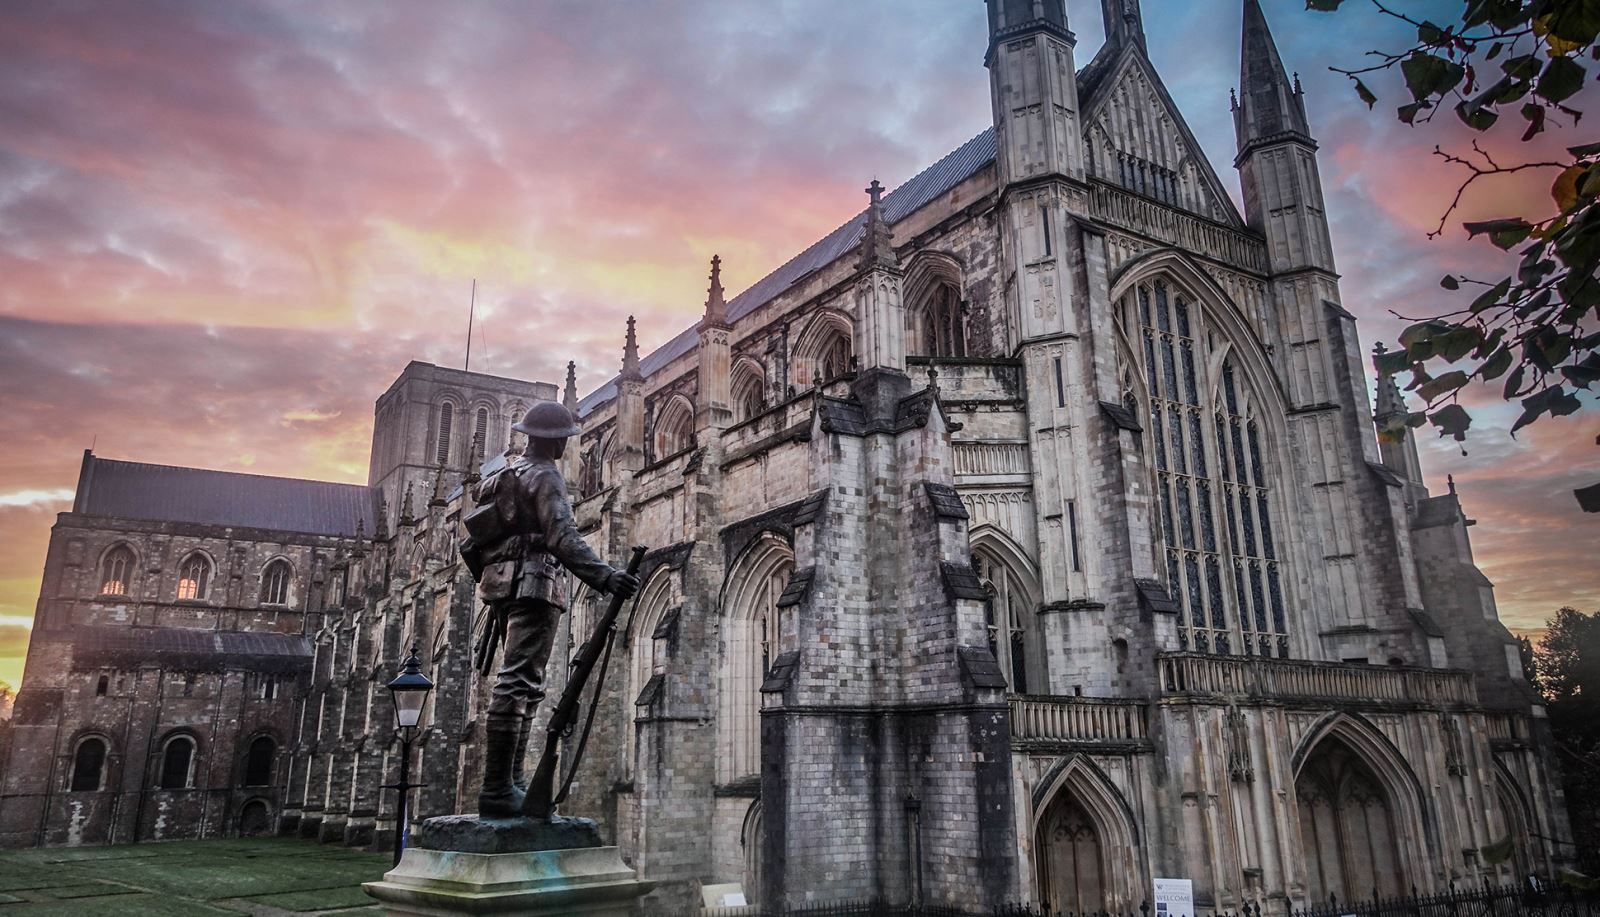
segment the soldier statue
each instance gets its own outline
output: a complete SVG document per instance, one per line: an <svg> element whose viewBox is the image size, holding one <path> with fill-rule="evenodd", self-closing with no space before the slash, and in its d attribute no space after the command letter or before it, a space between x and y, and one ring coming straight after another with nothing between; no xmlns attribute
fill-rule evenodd
<svg viewBox="0 0 1600 917"><path fill-rule="evenodd" d="M469 534L461 553L477 579L480 597L489 609L484 636L478 643L479 669L487 674L497 642L504 641L503 660L496 673L488 710L483 781L479 797L480 817L521 816L526 788L523 772L532 715L544 696L544 675L560 616L566 609L566 579L559 570L561 566L596 590L627 598L639 588L638 578L604 563L582 539L575 525L564 479L557 465L569 438L581 432L573 413L560 403L537 402L512 429L529 437L525 452L474 486L471 495L478 506L464 520Z"/></svg>

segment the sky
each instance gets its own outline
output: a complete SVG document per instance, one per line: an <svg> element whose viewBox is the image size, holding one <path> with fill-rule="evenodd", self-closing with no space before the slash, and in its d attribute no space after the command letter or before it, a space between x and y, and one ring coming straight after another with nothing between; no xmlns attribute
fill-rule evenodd
<svg viewBox="0 0 1600 917"><path fill-rule="evenodd" d="M617 370L626 315L636 314L644 347L662 344L701 313L708 259L719 252L732 295L859 211L871 178L894 187L991 123L983 5L975 0L691 0L351 3L14 0L0 5L0 557L0 680L18 683L54 515L69 508L83 448L111 458L353 482L364 481L373 402L410 359L461 365L472 281L478 280L473 370L558 383L570 358L587 392ZM1301 0L1263 0L1286 65L1301 74L1320 157L1345 305L1359 317L1366 347L1404 326L1392 313L1423 314L1453 302L1437 283L1445 272L1489 273L1504 263L1452 223L1440 240L1428 240L1458 181L1429 151L1465 148L1470 137L1454 123L1409 129L1395 121L1396 78L1372 81L1383 101L1370 113L1329 65L1355 63L1367 48L1410 46L1404 29L1354 1L1336 15L1307 12ZM1476 419L1465 446L1423 435L1424 466L1437 493L1452 474L1470 517L1475 551L1511 627L1535 627L1562 605L1600 609L1597 518L1580 513L1570 492L1600 471L1595 409L1507 436L1515 412L1481 390L1467 393ZM1150 55L1209 158L1237 200L1228 91L1238 82L1239 0L1145 0ZM1485 218L1547 206L1549 176L1526 173L1466 198L1462 217ZM1103 42L1098 2L1069 2L1080 67ZM1447 0L1421 0L1407 9L1448 13ZM1593 129L1566 129L1556 141L1592 141ZM1516 156L1514 136L1489 147Z"/></svg>

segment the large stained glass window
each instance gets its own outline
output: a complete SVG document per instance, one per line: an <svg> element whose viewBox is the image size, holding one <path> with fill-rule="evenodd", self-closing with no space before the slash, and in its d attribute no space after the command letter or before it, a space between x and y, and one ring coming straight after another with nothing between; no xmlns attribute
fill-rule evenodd
<svg viewBox="0 0 1600 917"><path fill-rule="evenodd" d="M1123 327L1139 329L1134 336L1148 402L1144 410L1156 491L1156 540L1160 545L1167 586L1181 609L1180 638L1185 649L1221 654L1288 655L1286 602L1270 507L1268 445L1249 390L1221 334L1207 327L1201 306L1180 289L1159 279L1137 285L1122 302Z"/></svg>

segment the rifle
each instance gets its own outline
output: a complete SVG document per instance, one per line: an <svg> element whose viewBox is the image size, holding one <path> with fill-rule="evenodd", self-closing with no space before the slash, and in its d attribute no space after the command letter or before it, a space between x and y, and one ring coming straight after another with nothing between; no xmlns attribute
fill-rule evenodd
<svg viewBox="0 0 1600 917"><path fill-rule="evenodd" d="M584 687L600 655L608 649L616 630L616 622L625 600L622 596L613 594L604 614L574 659L566 686L546 728L546 739L539 762L528 787L523 809L525 816L549 821L555 806L554 780L559 742L572 728L576 720ZM637 575L646 551L645 546L634 546L626 570L629 575ZM568 774L574 772L578 763L575 759Z"/></svg>

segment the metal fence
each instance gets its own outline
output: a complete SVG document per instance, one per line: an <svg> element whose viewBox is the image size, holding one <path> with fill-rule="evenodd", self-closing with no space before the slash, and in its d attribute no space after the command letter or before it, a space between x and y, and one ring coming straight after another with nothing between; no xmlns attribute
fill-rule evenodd
<svg viewBox="0 0 1600 917"><path fill-rule="evenodd" d="M1407 896L1383 897L1375 893L1370 899L1346 903L1331 895L1327 902L1288 912L1288 917L1600 917L1600 890L1581 890L1566 886L1519 887L1490 885L1458 887L1452 885L1442 892L1423 894L1415 890ZM966 910L949 906L892 904L879 901L849 901L774 910L757 906L703 909L701 917L1151 917L1152 909L1148 902L1127 913L1058 911L1041 904L1007 904L991 910ZM1213 917L1268 917L1268 912L1257 903L1247 902L1236 910L1209 910ZM1272 917L1284 913L1273 909Z"/></svg>

